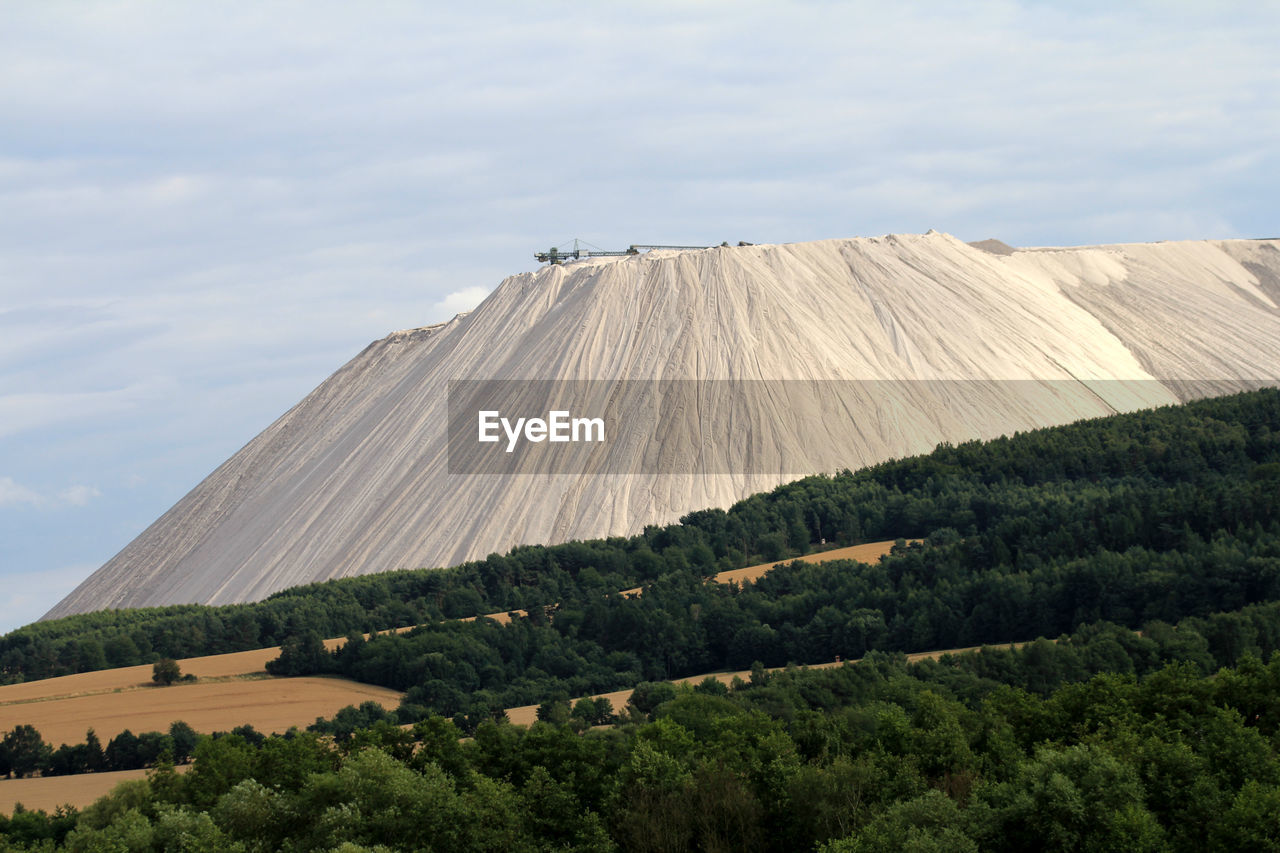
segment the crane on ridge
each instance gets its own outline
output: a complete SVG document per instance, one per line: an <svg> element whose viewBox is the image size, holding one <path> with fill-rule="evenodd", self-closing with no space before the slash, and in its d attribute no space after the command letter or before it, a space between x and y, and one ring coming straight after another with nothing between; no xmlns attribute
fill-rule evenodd
<svg viewBox="0 0 1280 853"><path fill-rule="evenodd" d="M575 239L573 249L562 249L555 246L544 252L536 252L533 257L540 262L555 265L582 258L635 255L655 249L694 250L712 248L708 246L633 244L625 250L610 251L606 250L581 248L580 241ZM738 246L753 245L739 241ZM720 246L729 246L726 241Z"/></svg>

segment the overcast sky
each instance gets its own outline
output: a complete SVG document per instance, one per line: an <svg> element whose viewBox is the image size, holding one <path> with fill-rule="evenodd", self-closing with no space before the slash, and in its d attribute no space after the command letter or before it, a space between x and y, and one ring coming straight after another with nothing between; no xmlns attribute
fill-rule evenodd
<svg viewBox="0 0 1280 853"><path fill-rule="evenodd" d="M470 309L506 275L535 268L532 252L578 237L608 249L635 243L783 242L939 229L970 241L994 236L1017 246L1276 235L1280 175L1280 3L701 3L53 2L0 3L0 632L34 620L263 428L373 339Z"/></svg>

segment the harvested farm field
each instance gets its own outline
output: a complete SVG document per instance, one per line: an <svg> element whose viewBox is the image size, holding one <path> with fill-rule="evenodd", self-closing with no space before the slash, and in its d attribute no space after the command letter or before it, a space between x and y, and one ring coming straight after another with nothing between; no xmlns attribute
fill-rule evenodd
<svg viewBox="0 0 1280 853"><path fill-rule="evenodd" d="M51 814L61 805L70 805L81 810L108 793L123 782L144 779L148 771L143 769L61 776L0 780L0 814L8 815L12 814L15 804L20 803L28 810L43 810ZM191 765L181 765L174 768L178 773L186 772Z"/></svg>
<svg viewBox="0 0 1280 853"><path fill-rule="evenodd" d="M12 703L38 701L153 687L151 664L146 664L51 678L0 687L0 715L4 714L4 706ZM265 663L279 656L280 648L275 647L234 653L185 659L178 661L182 673L193 675L200 679L224 679L247 675L265 675Z"/></svg>
<svg viewBox="0 0 1280 853"><path fill-rule="evenodd" d="M896 540L885 540L812 553L807 555L775 561L718 573L712 578L719 583L735 582L740 584L755 581L777 566L796 562L817 563L841 560L852 560L865 563L873 563L889 553ZM621 592L625 595L633 595L642 593L642 588L632 588Z"/></svg>
<svg viewBox="0 0 1280 853"><path fill-rule="evenodd" d="M320 677L298 677L187 683L165 687L136 685L132 689L12 702L0 692L0 728L3 732L26 722L35 726L47 743L54 745L82 743L87 729L92 727L104 744L126 728L136 733L167 730L172 721L183 720L199 732L225 731L247 723L263 733L284 732L293 726L305 727L321 716L331 716L343 707L372 700L390 709L398 706L402 694L389 689L338 678ZM61 679L51 679L19 687L32 687Z"/></svg>
<svg viewBox="0 0 1280 853"><path fill-rule="evenodd" d="M152 664L141 665L89 672L0 686L0 720L5 719L4 705L152 688ZM182 659L178 661L182 674L192 675L201 680L224 680L248 677L266 677L265 664L280 656L280 647L274 647ZM330 651L345 645L346 637L324 639L324 647ZM414 625L383 632L403 633L412 630Z"/></svg>
<svg viewBox="0 0 1280 853"><path fill-rule="evenodd" d="M895 540L886 540L813 553L799 557L788 559L722 572L715 576L715 580L720 583L736 582L740 583L757 580L776 566L797 561L809 563L816 563L840 560L852 560L864 563L874 563L891 551Z"/></svg>

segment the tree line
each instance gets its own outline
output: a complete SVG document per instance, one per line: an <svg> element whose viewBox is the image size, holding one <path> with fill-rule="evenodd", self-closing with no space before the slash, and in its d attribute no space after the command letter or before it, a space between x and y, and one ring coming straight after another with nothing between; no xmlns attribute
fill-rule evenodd
<svg viewBox="0 0 1280 853"><path fill-rule="evenodd" d="M72 745L62 744L56 749L44 741L37 728L30 724L18 724L0 740L0 777L59 776L108 771L131 770L149 767L163 757L170 763L187 763L200 737L191 726L182 721L174 721L167 732L146 732L136 735L126 728L109 741L105 748L91 727L82 743ZM234 730L247 738L260 737L250 725Z"/></svg>
<svg viewBox="0 0 1280 853"><path fill-rule="evenodd" d="M1101 551L1121 553L1137 545L1159 555L1225 534L1246 536L1252 548L1275 525L1280 491L1280 391L1272 389L1043 429L991 441L941 446L932 454L790 483L722 510L691 512L677 524L647 528L640 536L525 547L453 568L391 572L292 588L253 604L212 607L189 605L100 612L35 623L0 637L0 678L10 682L274 645L312 630L323 636L342 636L475 615L607 597L610 592L690 574L703 576L765 560L779 560L809 552L817 543L849 544L880 539L931 537L941 545L958 539L962 555L945 558L1032 572L1045 560L1091 559ZM1014 617L982 608L992 625L939 629L938 633L986 640L986 630L1005 630ZM1160 618L1175 618L1197 602L1178 600ZM1270 595L1270 590L1244 589L1245 598ZM1098 619L1107 602L1095 602Z"/></svg>
<svg viewBox="0 0 1280 853"><path fill-rule="evenodd" d="M230 734L198 740L189 772L178 775L167 762L82 811L26 812L0 819L0 850L371 851L375 850L780 851L1069 851L1087 849L1206 851L1263 850L1280 838L1280 654L1265 661L1250 650L1224 668L1200 628L1229 620L1263 629L1275 615L1272 605L1137 633L1101 622L1064 637L1016 649L994 648L910 665L900 653L872 652L864 662L819 670L758 671L730 687L715 681L666 689L643 710L632 704L609 727L588 728L568 722L539 722L529 729L484 720L469 739L448 719L431 715L407 730L382 719L335 738L297 731L267 738Z"/></svg>
<svg viewBox="0 0 1280 853"><path fill-rule="evenodd" d="M0 839L12 849L367 850L902 850L1253 850L1280 845L1280 458L1280 392L1264 391L952 447L856 472L807 478L719 511L703 511L631 538L521 549L448 571L391 573L291 590L255 605L92 614L26 628L0 640L0 657L10 678L29 677L70 649L135 635L159 657L187 615L202 634L189 654L207 654L235 622L283 643L277 674L330 671L407 691L401 708L351 707L310 730L267 739L247 731L199 739L187 774L172 773L163 750L151 774L82 812L18 813L0 823ZM706 582L716 570L799 554L822 540L841 544L898 536L926 541L898 547L877 565L789 563L743 588ZM752 670L746 680L675 688L665 679L727 667ZM980 652L908 665L902 651L987 643ZM568 699L640 683L623 709ZM526 730L505 723L501 708L541 702L539 723ZM838 655L862 664L768 674L767 666L831 661ZM510 625L443 618L526 608ZM398 624L425 625L405 635L359 633ZM346 646L330 655L319 637L351 634ZM1037 636L1058 637L1013 649L996 646ZM638 599L616 591L643 585Z"/></svg>
<svg viewBox="0 0 1280 853"><path fill-rule="evenodd" d="M1135 629L1153 621L1169 622L1280 600L1280 433L1278 395L1266 393L1040 431L1014 439L937 450L934 455L831 478L810 478L722 512L700 512L680 526L653 531L637 554L656 567L638 599L621 595L582 568L559 584L557 606L517 615L504 625L488 619L434 623L405 634L353 635L339 651L326 654L315 631L290 636L272 670L280 674L334 673L407 692L400 717L407 724L432 713L454 717L465 729L506 707L603 692L720 669L744 669L757 660L770 667L856 658L872 650L917 651L1023 640L1073 631L1079 625L1104 620ZM707 582L709 569L737 535L736 518L754 514L777 530L809 518L806 536L830 530L838 508L923 534L923 544L898 546L876 566L844 561L783 564L758 581L741 587Z"/></svg>

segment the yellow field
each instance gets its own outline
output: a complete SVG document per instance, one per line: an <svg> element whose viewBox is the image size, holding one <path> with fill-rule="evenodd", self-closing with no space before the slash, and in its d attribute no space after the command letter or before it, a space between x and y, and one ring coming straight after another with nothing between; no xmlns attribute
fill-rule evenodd
<svg viewBox="0 0 1280 853"><path fill-rule="evenodd" d="M716 575L715 580L721 583L755 581L776 566L796 561L815 563L839 560L853 560L865 563L873 563L889 553L895 540L868 543L810 554L800 557L723 572Z"/></svg>
<svg viewBox="0 0 1280 853"><path fill-rule="evenodd" d="M2 706L18 702L45 701L56 698L79 696L152 687L152 668L150 664L64 676L0 687L0 714L4 713ZM185 659L178 661L183 674L191 674L203 679L227 678L250 674L265 674L265 663L279 656L280 650L276 647L228 654Z"/></svg>
<svg viewBox="0 0 1280 853"><path fill-rule="evenodd" d="M321 716L329 717L345 706L373 700L390 710L400 705L400 692L344 679L319 677L277 678L266 675L264 665L281 653L278 647L179 660L181 671L203 680L160 688L151 681L152 667L147 665L80 674L0 687L0 733L26 722L36 727L46 742L55 745L80 743L91 726L104 745L126 727L136 734L148 731L166 731L174 720L183 720L199 732L226 731L247 723L263 733L282 732L293 726L305 727ZM0 780L0 813L11 813L14 803L50 811L65 802L82 808L106 793L121 781L145 777L145 769L58 777ZM324 641L330 650L345 644L345 637Z"/></svg>
<svg viewBox="0 0 1280 853"><path fill-rule="evenodd" d="M83 673L10 685L0 686L0 724L7 718L4 706L13 704L153 688L151 664ZM182 659L178 661L182 673L193 675L202 681L223 680L248 677L268 677L265 670L266 663L278 657L281 651L278 646L239 652ZM346 644L346 637L323 640L325 648L331 651ZM417 626L408 626L390 630L395 633L407 633Z"/></svg>
<svg viewBox="0 0 1280 853"><path fill-rule="evenodd" d="M126 728L134 732L165 731L174 720L183 720L199 732L207 733L249 724L264 733L282 732L293 726L306 727L319 716L331 716L345 706L374 700L391 710L398 706L402 694L397 691L337 678L301 677L180 684L164 687L150 685L110 692L0 705L0 731L7 731L20 724L30 722L51 745L80 743L91 726L104 744Z"/></svg>
<svg viewBox="0 0 1280 853"><path fill-rule="evenodd" d="M139 769L55 777L0 780L0 814L11 814L16 803L20 803L29 810L43 810L51 814L57 807L65 804L84 808L109 792L122 782L145 778L147 769ZM178 773L186 772L191 765L182 765L175 768Z"/></svg>

